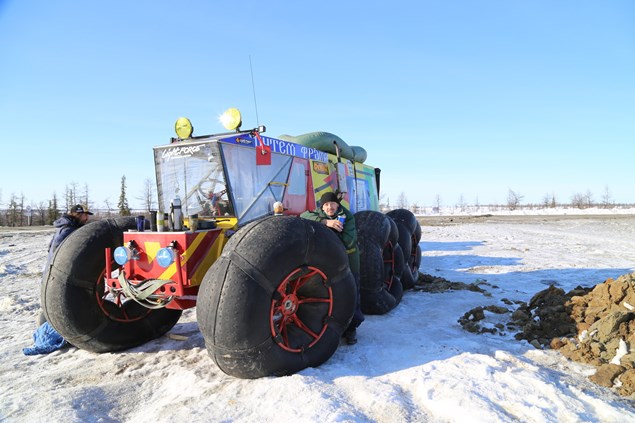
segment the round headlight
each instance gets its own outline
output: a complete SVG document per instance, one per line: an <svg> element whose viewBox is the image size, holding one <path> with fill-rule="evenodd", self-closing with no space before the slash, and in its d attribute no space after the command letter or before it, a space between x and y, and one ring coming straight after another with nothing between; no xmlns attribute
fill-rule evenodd
<svg viewBox="0 0 635 423"><path fill-rule="evenodd" d="M166 247L160 249L157 253L156 260L160 267L166 268L170 266L174 262L175 258L174 252L172 248Z"/></svg>
<svg viewBox="0 0 635 423"><path fill-rule="evenodd" d="M125 247L121 246L117 247L114 251L114 258L115 262L121 266L125 265L130 259L131 258L131 254L130 250Z"/></svg>

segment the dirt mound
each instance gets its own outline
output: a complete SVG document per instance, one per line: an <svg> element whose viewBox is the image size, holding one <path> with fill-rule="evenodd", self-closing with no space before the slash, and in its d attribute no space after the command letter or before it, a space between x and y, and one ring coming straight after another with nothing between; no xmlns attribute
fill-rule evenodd
<svg viewBox="0 0 635 423"><path fill-rule="evenodd" d="M635 354L630 349L635 346L635 273L621 276L615 280L609 279L591 289L578 287L567 293L553 286L536 294L528 304L522 304L512 315L512 324L521 328L515 338L527 340L536 347L549 347L557 350L570 359L597 367L597 372L589 378L599 385L616 388L621 395L630 396L635 393Z"/></svg>
<svg viewBox="0 0 635 423"><path fill-rule="evenodd" d="M460 282L452 282L444 278L434 276L427 274L420 273L418 278L412 290L436 293L452 290L468 290L482 293L488 295L487 291L479 286L481 284L487 284L484 280L479 283L468 284Z"/></svg>
<svg viewBox="0 0 635 423"><path fill-rule="evenodd" d="M503 335L514 332L517 340L525 340L537 348L551 348L557 350L569 359L595 366L598 370L589 379L602 386L614 387L620 395L635 398L635 351L631 352L635 347L635 273L621 276L615 280L609 279L593 288L578 287L568 292L553 285L535 295L528 303L503 299L505 306L497 305L478 306L467 312L457 320L465 330L474 333L485 333ZM481 285L493 286L484 281L467 284L425 274L421 274L413 290L436 293L451 290L469 290L492 296Z"/></svg>

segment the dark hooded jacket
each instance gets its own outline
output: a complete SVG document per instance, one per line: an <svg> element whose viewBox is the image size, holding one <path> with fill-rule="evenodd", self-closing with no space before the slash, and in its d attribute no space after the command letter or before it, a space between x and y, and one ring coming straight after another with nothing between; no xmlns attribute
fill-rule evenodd
<svg viewBox="0 0 635 423"><path fill-rule="evenodd" d="M349 260L349 266L353 273L359 273L360 266L359 261L359 251L357 243L357 233L354 215L347 209L340 204L334 217L329 217L320 207L312 211L306 211L300 215L300 217L318 222L326 219L330 220L334 220L341 216L345 216L344 228L342 232L332 231L336 233L343 243Z"/></svg>
<svg viewBox="0 0 635 423"><path fill-rule="evenodd" d="M54 221L53 225L57 230L50 242L48 252L47 265L51 262L53 255L55 251L59 246L65 238L78 228L82 226L79 220L71 215L65 214L58 219Z"/></svg>

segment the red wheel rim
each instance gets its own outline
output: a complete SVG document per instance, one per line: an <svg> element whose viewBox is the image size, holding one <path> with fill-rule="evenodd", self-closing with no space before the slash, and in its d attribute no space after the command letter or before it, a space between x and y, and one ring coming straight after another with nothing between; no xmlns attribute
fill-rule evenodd
<svg viewBox="0 0 635 423"><path fill-rule="evenodd" d="M415 263L417 262L417 246L418 244L415 236L414 233L411 237L411 241L412 245L411 252L410 260L409 261L412 272L414 272L418 270L418 269Z"/></svg>
<svg viewBox="0 0 635 423"><path fill-rule="evenodd" d="M272 336L278 345L285 350L292 352L301 352L315 345L321 338L327 329L333 310L333 300L332 291L327 282L327 277L318 269L310 266L296 269L292 272L281 282L276 290L271 304L270 317L270 324Z"/></svg>
<svg viewBox="0 0 635 423"><path fill-rule="evenodd" d="M146 317L146 316L153 311L138 304L129 304L132 300L128 299L119 289L117 291L106 288L105 277L106 270L104 269L97 280L95 292L97 303L104 315L110 319L115 321L127 323L137 321Z"/></svg>
<svg viewBox="0 0 635 423"><path fill-rule="evenodd" d="M390 269L384 282L384 283L389 291L392 286L393 281L395 274L395 268L394 247L389 240L384 247L384 264L390 264Z"/></svg>

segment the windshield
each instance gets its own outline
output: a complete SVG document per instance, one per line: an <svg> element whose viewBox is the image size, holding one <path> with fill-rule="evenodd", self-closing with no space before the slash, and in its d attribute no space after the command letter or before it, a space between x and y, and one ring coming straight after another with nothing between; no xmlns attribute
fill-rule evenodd
<svg viewBox="0 0 635 423"><path fill-rule="evenodd" d="M222 151L230 188L231 201L235 208L239 224L243 224L271 213L273 202L282 201L288 183L293 157L275 153L271 153L271 164L265 165L256 165L256 149L232 144L222 144Z"/></svg>
<svg viewBox="0 0 635 423"><path fill-rule="evenodd" d="M169 212L171 203L176 198L180 199L183 213L187 215L197 214L201 217L235 215L228 199L227 189L220 151L217 140L198 143L176 143L154 149L159 208L163 212Z"/></svg>

